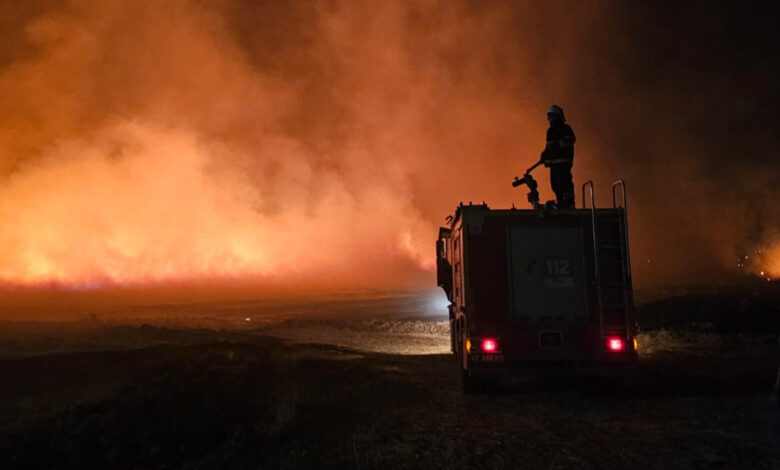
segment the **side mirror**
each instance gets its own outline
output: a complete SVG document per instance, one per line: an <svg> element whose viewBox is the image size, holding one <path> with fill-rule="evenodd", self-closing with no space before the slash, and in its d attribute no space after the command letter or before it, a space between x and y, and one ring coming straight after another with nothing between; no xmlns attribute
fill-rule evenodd
<svg viewBox="0 0 780 470"><path fill-rule="evenodd" d="M437 261L437 285L443 289L449 300L452 300L452 268L446 257L446 247L444 240L440 239L436 241Z"/></svg>

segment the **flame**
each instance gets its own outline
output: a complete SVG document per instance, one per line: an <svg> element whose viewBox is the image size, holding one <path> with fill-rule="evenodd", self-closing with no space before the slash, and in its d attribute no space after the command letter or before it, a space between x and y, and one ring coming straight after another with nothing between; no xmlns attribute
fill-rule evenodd
<svg viewBox="0 0 780 470"><path fill-rule="evenodd" d="M762 250L760 275L767 278L768 280L780 278L780 238L771 243L766 246L766 248Z"/></svg>
<svg viewBox="0 0 780 470"><path fill-rule="evenodd" d="M416 285L432 271L430 248L436 229L415 204L409 163L398 156L410 148L398 130L386 131L386 122L406 122L382 99L369 109L370 96L345 94L337 109L350 107L366 115L336 116L333 109L318 109L318 100L305 101L300 80L321 78L317 59L302 63L298 78L279 79L277 73L256 68L249 56L280 44L263 44L245 49L240 31L224 27L231 10L222 5L206 6L184 0L165 4L74 0L61 7L39 10L18 33L31 54L0 70L0 285L27 286L55 285L75 289L218 279L255 279L278 283L327 283L343 287ZM353 91L374 78L365 70L343 72L350 82L336 85ZM360 128L345 137L333 134L347 121ZM308 120L326 123L324 137ZM323 41L345 33L325 29ZM311 18L310 22L330 21L328 14ZM329 46L324 46L322 59L331 62ZM367 94L383 94L373 84Z"/></svg>
<svg viewBox="0 0 780 470"><path fill-rule="evenodd" d="M345 180L336 174L314 174L309 170L304 186L311 192L298 195L308 204L277 213L264 212L263 186L257 186L249 176L214 166L214 153L225 157L227 150L210 148L190 133L133 122L119 122L101 131L95 139L65 143L50 150L39 164L9 178L0 190L0 215L4 221L0 236L4 255L0 262L0 281L21 285L59 284L87 287L102 283L131 284L215 277L306 277L313 273L338 275L354 268L354 259L362 255L371 259L371 252L414 260L422 270L431 268L426 261L431 228L385 186L354 188L355 196L344 191ZM381 210L380 216L372 215L376 207Z"/></svg>

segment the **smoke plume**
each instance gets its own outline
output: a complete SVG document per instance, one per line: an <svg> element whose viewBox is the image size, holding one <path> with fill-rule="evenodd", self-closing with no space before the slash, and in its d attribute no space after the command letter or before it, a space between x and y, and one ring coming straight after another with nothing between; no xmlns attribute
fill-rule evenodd
<svg viewBox="0 0 780 470"><path fill-rule="evenodd" d="M421 287L433 284L433 243L437 227L460 201L486 202L502 208L526 199L510 188L510 180L536 160L543 145L547 105L562 104L578 136L574 183L595 179L599 204L609 204L608 183L622 176L628 183L635 276L639 285L708 281L731 272L742 247L773 246L778 212L770 197L779 180L775 165L767 167L778 138L768 130L776 121L744 126L759 101L778 97L776 81L761 72L778 63L774 54L743 55L750 41L733 30L735 11L709 11L703 31L690 32L684 18L702 18L698 6L677 7L676 16L662 16L650 6L629 6L622 3L421 1L415 2L302 1L298 2L69 0L4 4L0 10L0 277L4 286L84 288L234 281L290 289L348 289ZM755 21L751 31L765 41L773 29ZM736 36L730 44L711 44L725 29ZM553 198L542 176L542 198Z"/></svg>

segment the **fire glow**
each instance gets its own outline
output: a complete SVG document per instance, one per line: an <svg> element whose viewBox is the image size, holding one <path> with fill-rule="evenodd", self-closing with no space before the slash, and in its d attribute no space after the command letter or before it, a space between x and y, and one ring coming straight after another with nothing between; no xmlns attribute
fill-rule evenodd
<svg viewBox="0 0 780 470"><path fill-rule="evenodd" d="M659 81L649 94L637 94L634 58L605 31L623 32L623 15L612 16L612 6L571 3L564 18L555 3L419 1L413 2L355 2L351 1L251 2L72 0L9 2L0 9L0 231L0 287L61 287L72 289L118 286L242 280L303 291L317 283L340 289L420 288L434 285L431 245L438 227L459 201L486 201L493 207L525 206L525 195L510 188L510 181L540 154L547 124L543 111L553 102L562 104L581 138L575 161L575 182L628 179L632 200L632 253L653 263L635 263L635 277L640 284L701 280L703 273L733 270L733 250L747 235L724 213L759 213L712 203L710 183L691 185L700 178L696 163L709 164L715 156L683 153L699 146L696 136L666 126L680 89L674 82ZM637 128L652 130L642 141L642 154L628 160L622 156L638 149L634 143L618 149ZM597 116L622 116L635 99L632 109L659 110L607 125ZM551 38L555 45L541 45L552 21L569 34ZM650 156L680 154L679 165L658 165ZM772 278L780 276L779 255L761 266ZM688 223L690 204L704 212L702 225ZM655 219L680 228L661 238ZM739 199L771 202L756 191ZM552 196L547 184L540 186L542 201ZM603 87L605 66L615 85ZM749 175L765 173L740 165ZM770 213L764 226L776 226Z"/></svg>
<svg viewBox="0 0 780 470"><path fill-rule="evenodd" d="M208 150L190 134L172 130L161 130L133 123L123 123L103 131L94 142L57 147L46 156L47 164L13 175L0 190L0 212L5 220L0 240L5 248L0 270L0 280L27 285L55 283L85 287L95 283L128 284L214 277L293 275L297 267L329 265L334 274L341 269L334 253L346 254L348 260L371 248L368 243L379 243L401 257L417 260L425 268L423 253L426 247L409 243L409 239L424 239L419 232L408 237L408 230L420 232L425 228L409 207L387 208L388 224L359 216L372 205L381 205L394 197L386 189L376 188L369 194L361 194L361 201L347 200L336 184L321 186L308 205L308 213L291 210L271 217L251 207L263 204L261 192L243 175L223 171L219 176L210 175ZM356 238L344 238L336 227L349 227ZM121 157L107 158L105 151L120 146ZM391 220L399 226L389 226Z"/></svg>
<svg viewBox="0 0 780 470"><path fill-rule="evenodd" d="M389 1L372 7L346 2L282 5L271 10L258 2L136 2L76 0L30 10L25 16L11 8L1 11L17 29L2 30L12 48L23 43L26 55L12 55L0 70L0 286L86 288L216 280L246 280L303 290L314 285L339 289L409 288L432 285L433 260L429 249L439 218L470 191L486 198L484 181L494 181L475 151L507 155L518 153L517 141L537 151L529 135L543 135L543 117L528 127L530 110L522 110L488 85L481 62L483 42L470 54L450 61L449 54L419 54L423 50L459 48L463 37L493 39L496 26L515 30L514 24L497 25L492 15L470 18L463 6L431 1L413 7ZM429 12L448 17L435 32L413 23L410 8L425 19ZM454 174L484 174L457 187L448 184ZM472 69L458 83L445 72L453 66ZM440 172L451 161L459 162L447 173ZM408 48L411 43L425 44L425 48Z"/></svg>
<svg viewBox="0 0 780 470"><path fill-rule="evenodd" d="M350 121L366 129L346 140L290 127L314 111L312 103L304 103L295 83L282 81L251 65L236 33L223 30L226 11L189 2L131 4L75 0L62 9L40 12L19 33L35 54L0 70L0 251L0 286L55 286L80 289L112 285L140 285L210 279L257 279L289 284L316 283L343 288L414 285L433 268L428 246L435 228L412 203L414 194L406 163L392 159L399 148L381 145L378 127L364 124L374 116L350 116ZM328 30L327 15L322 15L323 40L336 41L343 33ZM326 109L317 118L331 123ZM352 78L364 80L362 71Z"/></svg>
<svg viewBox="0 0 780 470"><path fill-rule="evenodd" d="M780 278L780 240L770 244L762 251L761 262L761 269L758 274L769 281Z"/></svg>

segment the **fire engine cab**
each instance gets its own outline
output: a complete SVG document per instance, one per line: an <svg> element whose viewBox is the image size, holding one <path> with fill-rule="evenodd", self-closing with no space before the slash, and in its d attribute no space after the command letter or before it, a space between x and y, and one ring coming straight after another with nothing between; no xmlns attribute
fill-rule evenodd
<svg viewBox="0 0 780 470"><path fill-rule="evenodd" d="M450 302L449 310L452 351L457 361L463 392L476 392L486 383L505 385L540 370L577 374L590 372L611 374L635 366L637 355L628 232L625 183L621 180L612 184L612 207L595 208L593 183L589 181L582 186L582 208L556 210L553 204L539 205L535 181L528 174L523 180L515 180L515 187L526 182L531 190L529 197L533 210L491 209L485 204L459 204L447 227L440 228L437 243L437 277ZM586 208L586 188L590 207Z"/></svg>

